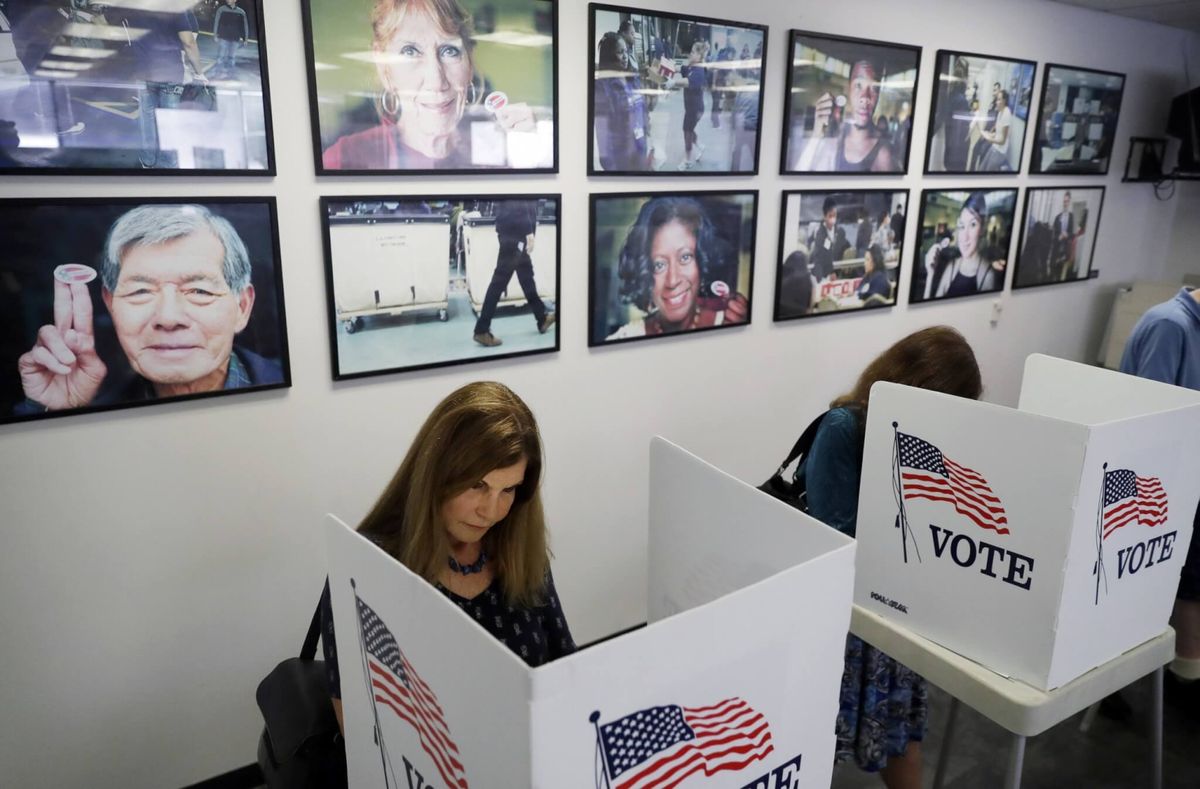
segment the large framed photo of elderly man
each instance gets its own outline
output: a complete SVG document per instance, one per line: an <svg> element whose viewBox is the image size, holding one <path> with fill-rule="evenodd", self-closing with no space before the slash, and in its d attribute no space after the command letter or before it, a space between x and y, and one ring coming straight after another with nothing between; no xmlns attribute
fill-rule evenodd
<svg viewBox="0 0 1200 789"><path fill-rule="evenodd" d="M840 312L850 312L894 306L901 275L908 192L896 189L784 191L783 198L778 265L776 275L774 321L782 321Z"/></svg>
<svg viewBox="0 0 1200 789"><path fill-rule="evenodd" d="M308 62L312 125L317 174L467 174L512 172L550 173L558 170L557 77L557 2L553 0L302 0Z"/></svg>
<svg viewBox="0 0 1200 789"><path fill-rule="evenodd" d="M1003 291L1009 263L1018 189L1011 189L923 190L909 297L910 303L950 299Z"/></svg>
<svg viewBox="0 0 1200 789"><path fill-rule="evenodd" d="M1090 278L1105 187L1097 186L1062 187L1027 189L1021 235L1014 277L1014 289L1085 280Z"/></svg>
<svg viewBox="0 0 1200 789"><path fill-rule="evenodd" d="M555 352L559 349L558 298L560 248L558 195L525 195L354 197L324 197L321 202L325 233L327 289L334 379L342 379Z"/></svg>
<svg viewBox="0 0 1200 789"><path fill-rule="evenodd" d="M790 37L788 79L786 88L781 173L878 174L907 172L921 51L918 47L793 30Z"/></svg>
<svg viewBox="0 0 1200 789"><path fill-rule="evenodd" d="M668 335L717 330L750 323L758 191L673 192L592 194L590 207L591 245L589 272L589 347L656 338Z"/></svg>
<svg viewBox="0 0 1200 789"><path fill-rule="evenodd" d="M0 174L101 175L275 175L262 0L8 0L0 3Z"/></svg>
<svg viewBox="0 0 1200 789"><path fill-rule="evenodd" d="M1030 174L1106 174L1109 167L1123 95L1125 75L1117 73L1047 63L1043 80L1033 155L1030 167Z"/></svg>
<svg viewBox="0 0 1200 789"><path fill-rule="evenodd" d="M766 26L592 3L589 7L590 79L588 101L590 130L588 172L593 175L696 175L757 174L767 39Z"/></svg>
<svg viewBox="0 0 1200 789"><path fill-rule="evenodd" d="M927 137L925 173L992 175L1012 174L1020 171L1027 126L1029 122L1036 62L945 50L938 50L934 94Z"/></svg>
<svg viewBox="0 0 1200 789"><path fill-rule="evenodd" d="M0 316L0 422L36 419L291 386L274 198L251 198L73 199L0 199L0 237L6 238L6 252L0 263Z"/></svg>

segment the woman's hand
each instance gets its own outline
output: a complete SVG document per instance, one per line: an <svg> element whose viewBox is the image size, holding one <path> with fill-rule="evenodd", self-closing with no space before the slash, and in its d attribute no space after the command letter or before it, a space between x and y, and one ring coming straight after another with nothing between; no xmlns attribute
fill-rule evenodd
<svg viewBox="0 0 1200 789"><path fill-rule="evenodd" d="M748 318L749 312L749 306L748 301L744 295L737 293L728 301L725 310L724 324L729 324L745 322Z"/></svg>
<svg viewBox="0 0 1200 789"><path fill-rule="evenodd" d="M528 104L522 103L509 104L499 109L496 113L496 120L506 131L525 132L536 132L536 121L532 110Z"/></svg>
<svg viewBox="0 0 1200 789"><path fill-rule="evenodd" d="M1002 272L1005 270L1007 263L1007 259L999 259L991 261L991 266L994 270L998 272Z"/></svg>
<svg viewBox="0 0 1200 789"><path fill-rule="evenodd" d="M938 253L949 245L948 239L943 239L930 247L925 257L924 264L928 274L931 275L936 267Z"/></svg>

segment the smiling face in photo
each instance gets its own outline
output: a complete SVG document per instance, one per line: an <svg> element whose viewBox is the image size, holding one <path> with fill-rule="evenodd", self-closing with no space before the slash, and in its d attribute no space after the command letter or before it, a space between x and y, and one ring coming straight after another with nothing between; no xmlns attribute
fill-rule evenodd
<svg viewBox="0 0 1200 789"><path fill-rule="evenodd" d="M695 232L676 218L664 224L655 232L650 249L653 278L652 300L663 320L669 324L682 324L692 313L698 300L700 285L700 269L697 257Z"/></svg>
<svg viewBox="0 0 1200 789"><path fill-rule="evenodd" d="M399 106L398 121L407 137L436 137L454 132L463 113L473 71L470 54L462 36L445 31L427 13L409 12L396 33L379 54L379 71L385 89L396 94Z"/></svg>

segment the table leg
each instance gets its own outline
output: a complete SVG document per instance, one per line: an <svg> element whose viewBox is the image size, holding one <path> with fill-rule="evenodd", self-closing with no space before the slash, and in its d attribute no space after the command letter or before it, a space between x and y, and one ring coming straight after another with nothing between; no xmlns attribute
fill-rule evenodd
<svg viewBox="0 0 1200 789"><path fill-rule="evenodd" d="M939 751L938 760L932 789L941 789L944 783L946 769L952 740L955 732L960 703L957 698L952 698L942 741Z"/></svg>
<svg viewBox="0 0 1200 789"><path fill-rule="evenodd" d="M1025 743L1026 737L1014 734L1005 784L1005 789L1020 789Z"/></svg>
<svg viewBox="0 0 1200 789"><path fill-rule="evenodd" d="M1152 782L1151 786L1155 789L1161 789L1163 776L1162 756L1163 750L1163 721L1164 667L1160 666L1154 673L1152 685L1152 760Z"/></svg>

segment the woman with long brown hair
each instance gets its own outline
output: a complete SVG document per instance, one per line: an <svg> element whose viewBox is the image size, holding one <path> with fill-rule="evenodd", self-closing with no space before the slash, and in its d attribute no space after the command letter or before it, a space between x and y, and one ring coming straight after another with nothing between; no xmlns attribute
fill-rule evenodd
<svg viewBox="0 0 1200 789"><path fill-rule="evenodd" d="M417 575L423 577L532 667L573 652L575 646L555 591L550 568L547 534L539 488L543 465L541 441L535 418L526 404L506 386L492 382L474 382L454 391L435 407L416 436L396 474L357 529ZM340 684L332 611L327 584L322 600L322 638L333 704L341 722Z"/></svg>
<svg viewBox="0 0 1200 789"><path fill-rule="evenodd" d="M811 448L795 474L805 484L809 515L853 537L855 533L866 418L871 387L881 380L977 400L982 390L980 372L972 349L959 332L947 326L935 326L910 334L887 349L867 366L850 392L835 399L820 424ZM927 720L927 681L898 662L853 635L848 635L836 728L838 761L852 760L865 771L879 771L888 789L919 787L921 772L920 742L924 736Z"/></svg>

